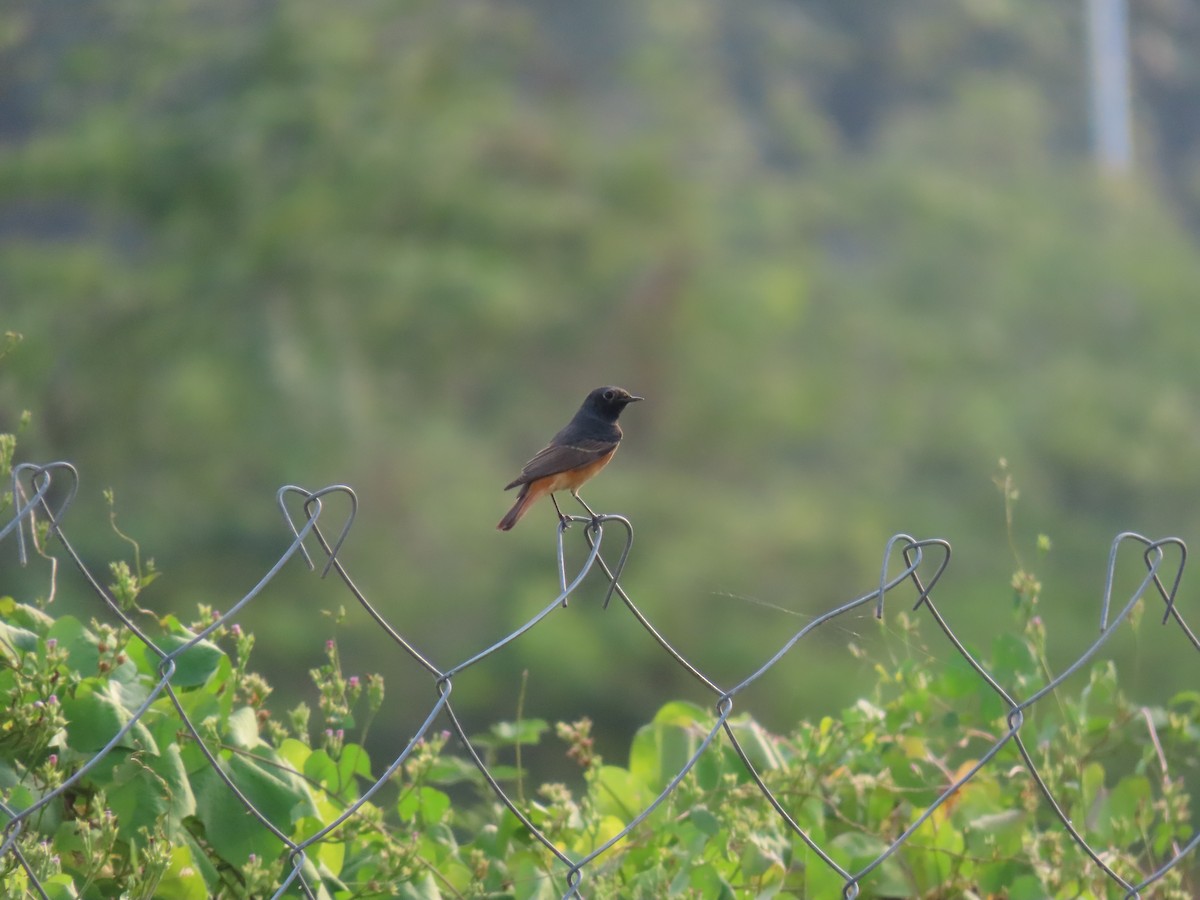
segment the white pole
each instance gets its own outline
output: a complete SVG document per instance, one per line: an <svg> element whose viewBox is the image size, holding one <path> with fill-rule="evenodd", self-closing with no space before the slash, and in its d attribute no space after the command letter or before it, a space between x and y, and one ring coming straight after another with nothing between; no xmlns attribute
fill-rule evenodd
<svg viewBox="0 0 1200 900"><path fill-rule="evenodd" d="M1129 72L1128 9L1125 0L1087 0L1091 81L1093 152L1100 165L1108 171L1124 173L1132 167L1132 154Z"/></svg>

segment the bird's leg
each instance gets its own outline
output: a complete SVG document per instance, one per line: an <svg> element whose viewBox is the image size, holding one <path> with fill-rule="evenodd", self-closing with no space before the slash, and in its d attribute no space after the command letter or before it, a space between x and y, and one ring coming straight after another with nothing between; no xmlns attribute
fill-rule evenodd
<svg viewBox="0 0 1200 900"><path fill-rule="evenodd" d="M553 493L550 493L550 498L558 515L561 525L565 528L570 526L570 520L568 516L564 515L558 505Z"/></svg>
<svg viewBox="0 0 1200 900"><path fill-rule="evenodd" d="M576 491L572 491L572 495L584 508L592 519L594 525L600 517L582 500L582 499Z"/></svg>

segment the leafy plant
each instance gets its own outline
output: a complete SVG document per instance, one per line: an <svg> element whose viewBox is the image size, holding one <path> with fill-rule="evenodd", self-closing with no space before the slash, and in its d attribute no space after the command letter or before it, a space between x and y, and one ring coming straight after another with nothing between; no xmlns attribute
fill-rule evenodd
<svg viewBox="0 0 1200 900"><path fill-rule="evenodd" d="M565 891L566 867L496 796L473 761L451 753L451 731L427 734L381 788L338 824L380 776L363 740L385 698L380 676L347 674L335 639L326 642L324 662L310 671L318 702L279 715L270 708L271 685L248 666L255 638L204 606L190 623L141 609L138 596L156 573L134 547L134 563L114 563L112 594L154 644L172 656L172 666L128 625L49 614L47 603L0 598L0 813L13 849L0 856L0 893L7 897L96 898L250 898L275 894L294 866L281 837L297 844L321 833L300 864L304 881L322 898L558 897ZM863 898L1102 898L1124 894L1071 840L1011 741L922 821L922 816L1005 735L1008 707L963 659L929 652L914 615L894 618L895 651L866 696L839 712L774 735L743 714L727 723L754 770L812 845L773 808L741 756L721 733L640 826L584 868L581 888L589 897L839 897L845 880L819 853L853 873L873 864L909 829L921 822L860 884ZM1113 869L1129 875L1161 866L1192 838L1188 795L1169 759L1193 769L1200 756L1200 692L1182 692L1161 708L1136 707L1123 696L1114 664L1099 660L1081 678L1082 686L1029 708L1021 729L1046 788ZM670 786L718 723L714 711L670 701L634 735L627 760L615 764L597 754L590 720L498 722L471 743L532 825L558 850L578 860L603 848ZM981 663L1013 696L1028 696L1047 680L1046 629L1037 613L1042 585L1019 561L1013 585L1016 630L996 636ZM552 732L581 773L580 786L531 782L520 753ZM1191 898L1200 886L1187 860L1154 885L1155 898ZM1010 519L1015 492L1007 475L1000 481ZM263 814L265 823L249 814L238 792Z"/></svg>
<svg viewBox="0 0 1200 900"><path fill-rule="evenodd" d="M314 741L307 708L278 721L265 704L270 688L246 668L251 636L236 629L220 630L179 657L170 696L161 687L158 657L128 629L58 617L7 597L0 601L3 665L0 688L10 712L0 735L0 782L6 807L19 813L89 763L152 695L150 704L111 752L29 821L15 842L51 897L252 897L273 893L289 871L280 840L244 809L223 778L228 778L288 839L301 841L332 823L379 774L351 728L358 714L368 721L382 700L381 683L343 676L335 642L327 644L327 662L312 673L320 698ZM872 695L836 715L773 736L745 716L730 723L768 785L811 839L852 872L880 854L999 734L998 708L964 666L930 671L916 654L891 671L881 669ZM474 766L448 753L448 732L423 740L394 779L387 801L374 798L309 853L303 873L324 897L559 896L564 869L484 787ZM837 896L843 884L769 805L730 744L717 741L643 825L586 871L586 893L595 896ZM1103 875L1066 837L1013 752L1003 752L936 811L863 885L863 897L1102 897L1114 894ZM1160 756L1144 730L1110 728L1143 716L1122 697L1112 665L1096 664L1082 693L1059 697L1057 727L1032 718L1042 776L1077 821L1092 820L1110 865L1147 867L1189 838L1188 800L1177 779L1149 777ZM556 845L575 858L593 852L650 803L685 764L715 721L712 711L673 701L636 734L624 765L596 755L587 721L557 724L555 734L584 773L582 791L549 782L531 790L524 813ZM988 661L999 680L1014 683L1041 677L1040 626L1031 617L1022 636L998 636ZM1191 722L1200 698L1191 694L1148 712L1158 744L1195 759L1199 741ZM499 723L474 743L491 752L544 739L545 722ZM0 868L0 889L14 898L32 889L28 874L9 853ZM208 618L189 624L165 616L155 641L165 647L191 640ZM1166 877L1154 896L1186 898L1195 886L1182 867ZM1104 762L1124 748L1139 759L1135 771L1116 777ZM473 800L451 799L451 790L464 783L478 785ZM521 772L496 765L492 774L514 782ZM198 736L181 726L180 711L197 727Z"/></svg>

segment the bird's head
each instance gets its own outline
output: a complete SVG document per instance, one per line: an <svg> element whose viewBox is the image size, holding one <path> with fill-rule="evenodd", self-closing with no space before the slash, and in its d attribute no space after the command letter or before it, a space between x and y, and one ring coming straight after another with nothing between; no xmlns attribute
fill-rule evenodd
<svg viewBox="0 0 1200 900"><path fill-rule="evenodd" d="M605 386L597 388L590 392L584 403L584 408L606 419L615 421L625 407L633 402L645 399L635 395L622 388L614 386Z"/></svg>

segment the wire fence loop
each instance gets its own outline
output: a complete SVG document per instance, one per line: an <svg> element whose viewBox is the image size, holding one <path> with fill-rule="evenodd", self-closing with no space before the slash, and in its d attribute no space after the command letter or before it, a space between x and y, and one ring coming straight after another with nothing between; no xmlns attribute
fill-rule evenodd
<svg viewBox="0 0 1200 900"><path fill-rule="evenodd" d="M62 462L15 465L12 475L13 516L0 529L0 540L15 534L20 565L27 564L26 528L35 542L45 533L57 539L97 603L98 612L120 622L144 645L158 678L102 744L63 781L23 804L0 792L0 864L10 860L25 872L32 895L50 900L23 849L23 837L42 811L67 797L86 775L117 751L139 751L149 709L165 696L158 709L172 711L220 785L276 844L286 863L273 897L296 893L315 900L323 891L318 867L324 842L338 841L343 828L393 779L442 719L485 785L543 851L564 898L582 897L598 875L600 862L661 811L702 759L720 746L745 774L747 788L811 854L804 865L825 866L840 883L843 900L855 900L872 877L945 807L1009 747L1014 769L1027 775L1065 835L1125 898L1138 898L1196 851L1200 832L1181 845L1174 843L1152 872L1133 872L1087 841L1024 741L1031 710L1091 663L1141 600L1156 597L1163 602L1162 626L1172 621L1198 652L1200 642L1179 611L1178 599L1187 558L1187 546L1177 537L1154 539L1124 531L1111 542L1100 600L1100 632L1073 662L1022 697L1012 695L962 641L938 604L953 554L949 541L895 533L883 547L876 581L852 599L835 604L785 637L773 653L732 686L723 686L683 655L640 608L623 581L635 531L626 516L611 514L561 516L555 535L556 589L523 624L446 669L435 664L383 615L355 583L340 557L358 513L358 497L348 485L334 484L314 490L289 483L275 494L291 542L252 588L193 633L156 642L84 562L65 533L64 520L78 492L79 476L73 464ZM381 774L327 821L298 838L239 783L238 768L254 762L212 742L185 703L187 663L219 629L231 627L236 616L266 590L285 564L298 555L312 572L317 568L306 544L314 540L325 558L319 577L333 572L373 622L428 675L435 696L418 708L420 722ZM881 847L871 859L850 861L809 826L795 796L774 786L770 771L781 763L748 745L746 724L731 719L736 705L804 640L841 617L868 608L881 619L887 597L913 598L911 612L927 617L972 678L994 695L1003 711L973 760L936 782L936 795L891 835L879 836ZM711 713L702 713L689 732L686 757L658 785L623 816L621 827L584 849L561 848L500 781L464 727L452 701L455 678L511 646L561 609L593 570L605 579L604 610L615 596L656 648L700 685L712 700ZM1118 580L1129 557L1126 547L1137 547L1140 581L1115 605ZM579 565L568 565L567 535L582 535ZM1154 738L1165 785L1169 779L1166 753Z"/></svg>

